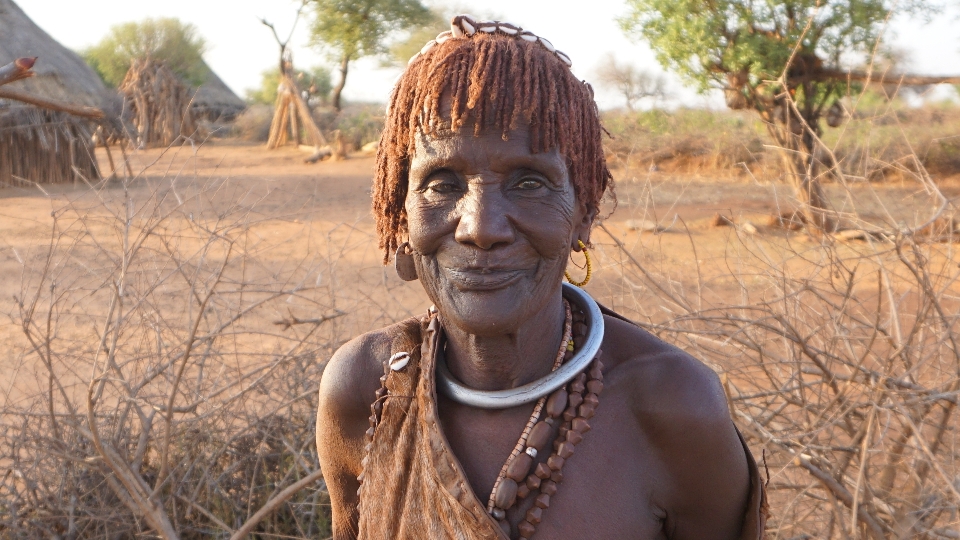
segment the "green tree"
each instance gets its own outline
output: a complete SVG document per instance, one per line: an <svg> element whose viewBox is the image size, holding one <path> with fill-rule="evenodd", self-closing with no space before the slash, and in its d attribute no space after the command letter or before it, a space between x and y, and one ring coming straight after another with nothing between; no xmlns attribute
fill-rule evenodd
<svg viewBox="0 0 960 540"><path fill-rule="evenodd" d="M695 85L701 92L721 87L731 109L755 109L765 121L770 133L780 148L786 172L797 189L800 200L806 204L809 222L823 229L831 228L832 224L820 183L820 164L816 150L821 130L820 120L847 90L848 73L840 68L841 60L853 57L869 57L874 51L894 4L900 9L929 13L936 6L921 0L817 0L626 0L631 11L618 22L629 36L646 39L654 50L660 63Z"/></svg>
<svg viewBox="0 0 960 540"><path fill-rule="evenodd" d="M311 32L315 43L324 47L339 61L340 78L333 90L332 104L339 111L341 107L341 94L345 84L350 62L366 56L388 53L387 40L397 32L429 23L431 12L418 0L312 0L313 18Z"/></svg>
<svg viewBox="0 0 960 540"><path fill-rule="evenodd" d="M326 103L332 88L332 79L330 70L319 65L306 71L296 70L295 79L299 88L308 93L307 102L317 98L321 103ZM246 95L247 101L272 105L276 102L277 92L281 78L279 68L273 68L263 72L260 88L253 90L247 90Z"/></svg>
<svg viewBox="0 0 960 540"><path fill-rule="evenodd" d="M209 70L202 58L206 48L205 40L199 36L195 27L173 18L147 19L140 22L129 22L113 26L107 35L97 44L81 52L82 56L107 84L116 87L121 83L133 60L137 58L151 57L163 62L188 83L197 86L206 81Z"/></svg>
<svg viewBox="0 0 960 540"><path fill-rule="evenodd" d="M439 33L450 29L450 22L453 17L433 8L423 22L416 26L408 29L408 34L405 38L392 43L389 48L389 55L385 60L385 64L400 67L406 66L409 60L422 49L425 44L436 37Z"/></svg>

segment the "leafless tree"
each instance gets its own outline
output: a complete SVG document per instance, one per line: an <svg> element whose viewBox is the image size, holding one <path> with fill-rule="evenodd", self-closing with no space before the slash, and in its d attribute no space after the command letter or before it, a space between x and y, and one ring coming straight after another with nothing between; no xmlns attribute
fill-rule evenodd
<svg viewBox="0 0 960 540"><path fill-rule="evenodd" d="M628 109L634 111L638 102L646 98L657 100L661 99L665 96L664 81L662 77L641 69L630 63L619 63L612 53L608 53L601 62L596 72L597 80L600 84L616 89L624 98Z"/></svg>

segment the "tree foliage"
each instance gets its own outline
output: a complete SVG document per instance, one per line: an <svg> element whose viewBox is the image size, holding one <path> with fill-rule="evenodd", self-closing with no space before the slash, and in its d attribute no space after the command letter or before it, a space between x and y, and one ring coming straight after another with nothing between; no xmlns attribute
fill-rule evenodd
<svg viewBox="0 0 960 540"><path fill-rule="evenodd" d="M199 36L195 27L174 18L149 18L139 22L129 22L113 26L105 37L97 44L81 52L84 59L101 77L107 84L116 87L123 79L134 59L150 57L163 62L187 83L198 86L207 80L209 69L201 58L206 49L205 40Z"/></svg>
<svg viewBox="0 0 960 540"><path fill-rule="evenodd" d="M842 63L871 57L879 48L879 39L894 9L928 13L936 8L935 3L922 0L658 0L627 0L631 12L619 21L626 34L648 40L663 67L675 72L704 92L712 88L723 88L728 107L736 109L754 108L761 115L778 145L784 149L784 163L804 202L818 210L826 207L819 184L815 145L821 129L820 119L846 91L847 85ZM819 216L808 216L820 226L827 227L827 220L821 212Z"/></svg>
<svg viewBox="0 0 960 540"><path fill-rule="evenodd" d="M631 13L618 21L627 33L648 40L663 66L676 72L704 91L718 84L724 87L727 73L746 73L753 84L777 79L796 50L796 58L816 57L821 65L839 66L840 61L851 55L871 53L892 10L888 0L785 0L774 2L763 0L627 0Z"/></svg>
<svg viewBox="0 0 960 540"><path fill-rule="evenodd" d="M412 57L419 52L426 43L433 39L440 33L449 29L452 16L433 8L425 20L417 27L408 29L410 33L405 38L392 43L389 47L389 56L386 63L400 67L405 66Z"/></svg>
<svg viewBox="0 0 960 540"><path fill-rule="evenodd" d="M388 40L396 32L428 23L432 12L418 0L312 0L313 16L311 31L314 43L323 47L334 57L339 60L341 78L333 92L333 103L336 108L340 109L340 95L346 80L349 62L363 57L388 53Z"/></svg>
<svg viewBox="0 0 960 540"><path fill-rule="evenodd" d="M308 100L316 98L325 103L329 96L332 86L332 80L330 71L327 67L318 66L305 70L296 70L295 78L299 89L308 93ZM277 94L281 76L279 68L273 68L263 72L260 87L254 90L248 90L246 94L247 100L251 102L272 105L276 102Z"/></svg>

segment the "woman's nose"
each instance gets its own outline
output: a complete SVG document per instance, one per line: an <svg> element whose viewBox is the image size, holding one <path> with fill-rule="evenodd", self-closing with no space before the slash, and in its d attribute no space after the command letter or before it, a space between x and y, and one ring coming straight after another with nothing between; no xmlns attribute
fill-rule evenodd
<svg viewBox="0 0 960 540"><path fill-rule="evenodd" d="M470 187L467 194L461 201L461 209L455 237L458 242L473 244L482 249L490 249L500 244L508 244L513 242L515 231L508 217L507 203L497 185L475 185Z"/></svg>

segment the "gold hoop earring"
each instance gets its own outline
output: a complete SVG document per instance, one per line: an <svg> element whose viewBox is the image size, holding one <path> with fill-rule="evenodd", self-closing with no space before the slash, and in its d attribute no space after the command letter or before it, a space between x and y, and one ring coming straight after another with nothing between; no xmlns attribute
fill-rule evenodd
<svg viewBox="0 0 960 540"><path fill-rule="evenodd" d="M587 248L583 242L578 239L578 243L585 257L586 263L586 277L580 282L574 280L569 273L565 271L564 274L565 278L572 284L578 287L584 287L590 280L592 276L592 262Z"/></svg>

